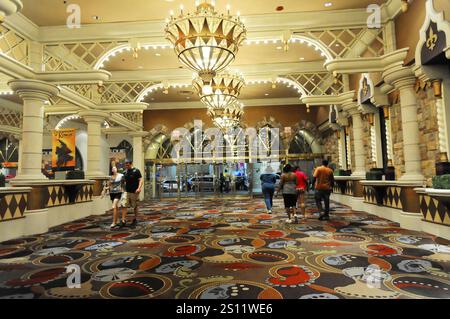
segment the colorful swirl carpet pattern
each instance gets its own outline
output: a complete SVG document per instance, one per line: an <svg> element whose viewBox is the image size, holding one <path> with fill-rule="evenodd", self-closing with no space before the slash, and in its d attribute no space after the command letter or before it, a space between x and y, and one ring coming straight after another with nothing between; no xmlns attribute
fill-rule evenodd
<svg viewBox="0 0 450 319"><path fill-rule="evenodd" d="M58 227L46 234L13 240L0 244L0 298L28 299L33 298L79 298L248 299L334 299L365 298L369 299L450 298L450 242L428 234L402 229L395 223L361 212L355 212L334 203L331 222L319 222L312 201L308 200L310 218L297 224L287 224L282 208L272 215L266 215L262 201L258 199L201 199L197 200L152 202L142 204L140 224L134 229L127 228L114 232L109 230L111 215L90 217ZM81 272L79 289L68 289L67 284L70 275L68 265L78 265ZM281 207L281 200L276 200L277 207Z"/></svg>

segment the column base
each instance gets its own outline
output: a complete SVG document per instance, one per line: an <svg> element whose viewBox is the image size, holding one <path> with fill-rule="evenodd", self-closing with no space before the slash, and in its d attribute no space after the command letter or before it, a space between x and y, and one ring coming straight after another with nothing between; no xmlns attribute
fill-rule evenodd
<svg viewBox="0 0 450 319"><path fill-rule="evenodd" d="M93 180L100 179L105 179L110 177L101 172L87 172L85 176L86 179L95 179Z"/></svg>
<svg viewBox="0 0 450 319"><path fill-rule="evenodd" d="M419 174L406 174L402 176L401 176L398 181L401 182L407 182L418 183L423 184L425 181L425 179L423 175Z"/></svg>
<svg viewBox="0 0 450 319"><path fill-rule="evenodd" d="M357 171L355 172L350 176L355 177L356 177L364 179L366 178L366 172L364 171Z"/></svg>
<svg viewBox="0 0 450 319"><path fill-rule="evenodd" d="M23 182L26 181L46 181L50 180L44 175L42 174L34 175L30 175L23 174L16 176L13 180L12 178L12 183L13 185L15 181Z"/></svg>

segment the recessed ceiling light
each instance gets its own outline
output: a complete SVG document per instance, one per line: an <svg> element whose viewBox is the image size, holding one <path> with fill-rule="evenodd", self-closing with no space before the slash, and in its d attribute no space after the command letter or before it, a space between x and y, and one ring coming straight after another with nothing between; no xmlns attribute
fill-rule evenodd
<svg viewBox="0 0 450 319"><path fill-rule="evenodd" d="M301 59L302 61L306 59L304 57L300 57L300 61Z"/></svg>
<svg viewBox="0 0 450 319"><path fill-rule="evenodd" d="M282 50L283 49L282 46L279 46L275 48L278 50Z"/></svg>
<svg viewBox="0 0 450 319"><path fill-rule="evenodd" d="M162 55L159 53L157 53L154 55L160 57Z"/></svg>
<svg viewBox="0 0 450 319"><path fill-rule="evenodd" d="M333 5L332 2L327 2L323 5L326 7L331 7Z"/></svg>
<svg viewBox="0 0 450 319"><path fill-rule="evenodd" d="M265 96L269 96L268 92L267 94L266 92Z"/></svg>
<svg viewBox="0 0 450 319"><path fill-rule="evenodd" d="M99 16L95 15L91 17L95 20L99 20L101 18Z"/></svg>

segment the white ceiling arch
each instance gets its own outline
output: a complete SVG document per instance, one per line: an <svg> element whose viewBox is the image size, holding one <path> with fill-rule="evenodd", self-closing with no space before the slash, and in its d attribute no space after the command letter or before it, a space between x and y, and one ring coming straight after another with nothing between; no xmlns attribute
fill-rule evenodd
<svg viewBox="0 0 450 319"><path fill-rule="evenodd" d="M148 95L158 90L171 87L174 88L187 88L191 86L191 83L159 83L150 86L141 92L136 98L136 102L143 102ZM293 87L298 93L300 98L308 95L304 88L298 83L290 79L282 77L277 77L275 82L284 84L289 87ZM246 85L258 84L273 83L274 81L273 79L269 80L270 79L262 79L258 80L250 80L246 81Z"/></svg>
<svg viewBox="0 0 450 319"><path fill-rule="evenodd" d="M328 61L333 60L333 56L327 48L323 44L316 40L306 36L294 34L290 37L289 42L294 43L298 42L313 47L316 51L320 52L320 55ZM110 58L115 56L126 51L131 52L133 49L131 42L119 45L111 49L98 58L98 59L94 66L94 70L100 70ZM273 38L273 37L261 39L250 39L245 41L243 45L257 45L261 43L265 44L283 42L282 35L278 38ZM146 42L139 44L140 49L148 50L153 49L163 49L172 48L172 45L166 43L154 42Z"/></svg>
<svg viewBox="0 0 450 319"><path fill-rule="evenodd" d="M71 114L73 115L69 115L60 120L56 126L55 125L55 130L59 130L63 128L63 127L66 123L71 121L76 120L82 119L82 117L78 114ZM103 125L104 125L105 128L110 128L110 125L106 120Z"/></svg>

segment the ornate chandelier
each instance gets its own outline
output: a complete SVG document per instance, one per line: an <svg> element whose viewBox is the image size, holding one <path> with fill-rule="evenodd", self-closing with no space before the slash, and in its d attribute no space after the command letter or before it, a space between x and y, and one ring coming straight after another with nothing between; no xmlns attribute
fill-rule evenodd
<svg viewBox="0 0 450 319"><path fill-rule="evenodd" d="M187 67L196 72L207 82L211 80L217 73L223 70L233 62L238 52L239 47L246 37L246 29L239 16L234 17L229 14L218 14L215 10L214 6L206 1L197 5L197 9L195 13L184 14L182 8L181 13L178 17L174 17L172 13L165 30L167 39L172 43L179 60Z"/></svg>
<svg viewBox="0 0 450 319"><path fill-rule="evenodd" d="M215 126L225 131L238 127L240 125L242 117L244 113L244 106L241 102L237 102L224 108L216 109L209 109L208 114L211 118Z"/></svg>
<svg viewBox="0 0 450 319"><path fill-rule="evenodd" d="M202 103L206 105L208 108L215 109L221 109L233 104L237 103L241 90L245 83L243 76L228 72L223 72L216 75L209 83L200 77L196 77L193 81L193 87L198 94Z"/></svg>

